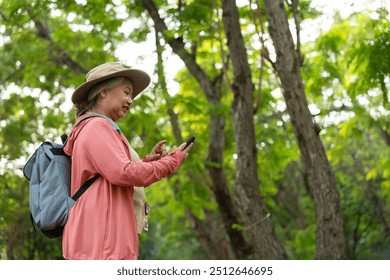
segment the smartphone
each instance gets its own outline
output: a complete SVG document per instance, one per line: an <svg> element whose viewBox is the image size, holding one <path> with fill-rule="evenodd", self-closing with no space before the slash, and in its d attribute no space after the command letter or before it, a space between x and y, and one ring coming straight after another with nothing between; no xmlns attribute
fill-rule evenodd
<svg viewBox="0 0 390 280"><path fill-rule="evenodd" d="M184 148L181 150L185 150L189 145L195 141L195 137L193 134L186 142L186 144Z"/></svg>

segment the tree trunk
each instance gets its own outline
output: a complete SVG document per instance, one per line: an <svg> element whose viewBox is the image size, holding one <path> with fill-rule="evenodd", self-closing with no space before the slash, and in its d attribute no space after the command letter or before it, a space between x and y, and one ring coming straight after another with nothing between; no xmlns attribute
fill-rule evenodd
<svg viewBox="0 0 390 280"><path fill-rule="evenodd" d="M210 259L220 260L223 259L235 259L235 256L230 245L230 242L228 242L225 229L221 225L221 221L220 217L216 211L203 210L206 212L206 218L203 220L199 220L196 216L192 214L190 210L185 209L186 217L189 221L192 229L196 232L200 242L205 250ZM183 139L178 117L174 111L169 99L170 99L168 92L164 70L162 54L164 49L160 42L159 32L155 31L155 40L156 44L157 60L156 70L158 74L158 86L161 90L162 94L166 101L167 109L174 137L178 143L182 143ZM175 195L179 190L179 186L175 185L173 187ZM194 181L202 181L201 179L197 178L190 178ZM190 177L194 177L194 175L190 173Z"/></svg>
<svg viewBox="0 0 390 280"><path fill-rule="evenodd" d="M316 259L346 259L346 244L340 199L334 175L319 136L315 129L310 111L309 111L302 80L300 73L300 61L298 56L295 51L292 37L289 28L288 18L284 6L283 0L264 0L266 13L269 25L269 31L275 47L277 58L275 67L281 81L284 96L293 127L295 135L298 141L305 173L307 177L307 181L313 195L316 207L316 224L317 228L316 235Z"/></svg>
<svg viewBox="0 0 390 280"><path fill-rule="evenodd" d="M233 228L234 225L239 223L227 185L223 167L224 133L225 123L224 116L216 115L211 115L210 124L210 141L208 160L213 162L212 167L208 167L209 172L212 180L212 189L221 213L222 221L228 237L234 256L230 253L225 254L226 258L230 256L239 259L243 259L247 258L251 250L244 238L243 233ZM195 59L195 54L190 54L185 48L184 42L178 38L168 38L164 37L172 49L183 61L189 71L198 82L205 94L208 101L212 104L218 106L221 101L221 78L218 76L212 81L197 63ZM142 0L142 4L146 9L154 22L156 31L164 35L168 29L163 20L158 13L157 8L152 0ZM200 223L191 218L192 222L196 225L195 229L198 229L198 236L205 236L205 232L212 230L212 228L203 227L199 227ZM204 244L209 244L209 241L216 239L214 237L208 240L202 239ZM222 247L227 248L226 252L230 250L227 245ZM220 247L220 244L215 245Z"/></svg>
<svg viewBox="0 0 390 280"><path fill-rule="evenodd" d="M218 213L214 211L204 210L206 214L204 220L200 220L193 215L190 211L186 211L186 216L190 223L192 228L197 234L199 238L200 242L210 258L216 260L232 260L236 259L234 252L233 253L231 245L227 237L226 232L221 223L220 219L216 219L217 214Z"/></svg>
<svg viewBox="0 0 390 280"><path fill-rule="evenodd" d="M234 100L232 105L232 109L235 126L235 140L237 153L236 174L236 203L240 212L244 225L244 229L248 235L252 247L257 258L266 259L286 259L287 256L282 246L275 233L274 227L259 191L259 182L257 172L257 157L254 128L253 87L251 73L247 57L244 43L240 28L238 9L234 0L223 0L222 3L224 28L231 59L233 65L234 81L232 87L234 90Z"/></svg>

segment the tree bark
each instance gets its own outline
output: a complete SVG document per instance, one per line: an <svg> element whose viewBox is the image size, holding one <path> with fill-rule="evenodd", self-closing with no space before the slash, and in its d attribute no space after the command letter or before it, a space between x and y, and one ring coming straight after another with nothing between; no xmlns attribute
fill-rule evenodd
<svg viewBox="0 0 390 280"><path fill-rule="evenodd" d="M229 241L226 237L226 232L223 227L219 219L216 218L217 212L206 210L204 210L206 214L204 220L200 220L191 213L190 211L186 211L186 217L190 222L192 229L196 232L203 247L207 253L210 258L216 260L233 260L236 258Z"/></svg>
<svg viewBox="0 0 390 280"><path fill-rule="evenodd" d="M316 133L314 124L307 103L302 80L300 73L300 62L297 53L295 52L293 40L289 28L288 19L284 5L283 0L264 0L265 6L265 11L268 19L270 35L273 41L277 57L275 67L281 81L284 97L301 153L301 157L306 175L308 184L313 194L316 207L316 259L346 259L346 244L343 219L339 194L337 187L335 178L318 133Z"/></svg>
<svg viewBox="0 0 390 280"><path fill-rule="evenodd" d="M250 69L243 39L240 28L238 9L234 0L223 0L222 4L224 28L231 59L233 65L234 81L232 87L234 91L234 100L232 106L233 117L235 124L235 140L237 153L236 172L236 203L240 212L244 225L244 229L248 235L252 247L257 258L266 259L286 259L287 256L280 242L277 237L268 211L259 192L259 182L257 172L257 157L253 114L254 110L253 105L253 93L254 89Z"/></svg>
<svg viewBox="0 0 390 280"><path fill-rule="evenodd" d="M212 189L221 213L222 221L230 242L235 258L240 259L246 259L250 253L250 249L243 235L243 233L233 228L234 225L239 223L227 185L223 165L224 135L225 121L224 116L216 115L212 115L210 121L210 142L208 159L213 162L213 167L208 168L212 181ZM178 38L168 38L165 36L163 37L172 49L182 60L189 71L197 81L204 92L209 103L216 105L220 104L222 95L220 86L221 80L218 76L212 81L195 60L195 55L188 52L182 39ZM158 10L153 0L142 0L142 4L148 12L154 23L155 31L165 35L168 30L164 21L158 13Z"/></svg>

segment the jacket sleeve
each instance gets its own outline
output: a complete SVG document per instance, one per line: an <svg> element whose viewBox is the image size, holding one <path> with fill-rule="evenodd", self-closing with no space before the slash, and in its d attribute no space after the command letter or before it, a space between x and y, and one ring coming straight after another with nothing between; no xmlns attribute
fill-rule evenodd
<svg viewBox="0 0 390 280"><path fill-rule="evenodd" d="M127 154L125 145L117 131L106 121L101 119L96 119L93 125L87 125L80 134L77 140L85 149L86 156L91 160L91 164L96 170L100 174L112 184L120 186L147 186L162 179L172 174L184 161L184 154L180 149L176 149L173 153L153 162L144 162L142 161L132 162Z"/></svg>

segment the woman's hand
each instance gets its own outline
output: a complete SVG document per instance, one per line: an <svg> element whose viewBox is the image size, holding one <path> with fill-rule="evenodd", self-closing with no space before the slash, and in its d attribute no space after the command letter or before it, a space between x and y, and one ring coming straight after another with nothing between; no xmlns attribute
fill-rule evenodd
<svg viewBox="0 0 390 280"><path fill-rule="evenodd" d="M167 155L168 154L166 150L165 146L164 146L167 141L166 140L162 140L155 145L150 154L146 157L147 161L152 161L157 160Z"/></svg>
<svg viewBox="0 0 390 280"><path fill-rule="evenodd" d="M162 140L155 145L150 154L145 157L144 160L146 162L154 161L160 159L165 156L169 154L168 153L164 145L167 141L166 140ZM188 153L191 149L193 145L193 143L192 143L187 147L183 150L183 148L186 146L186 142L182 143L177 149L180 149L185 155L186 158L188 155Z"/></svg>

